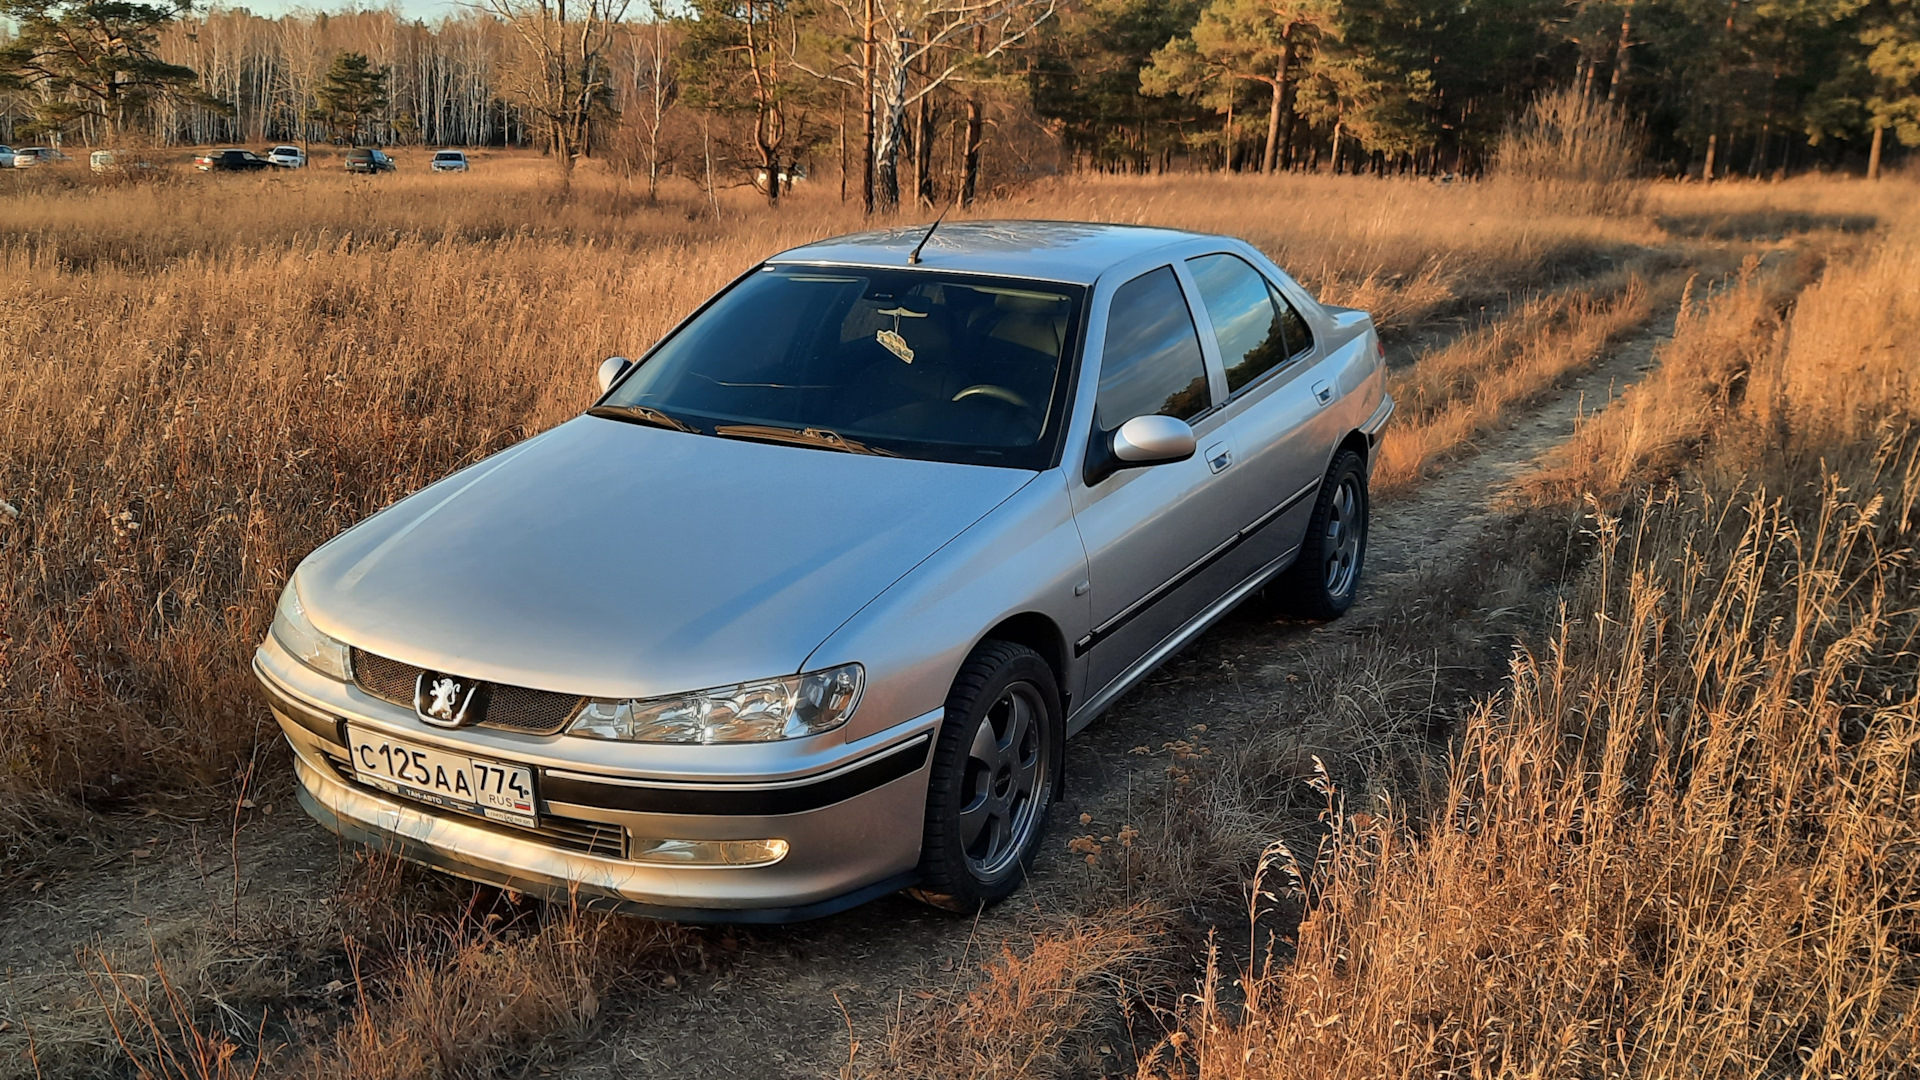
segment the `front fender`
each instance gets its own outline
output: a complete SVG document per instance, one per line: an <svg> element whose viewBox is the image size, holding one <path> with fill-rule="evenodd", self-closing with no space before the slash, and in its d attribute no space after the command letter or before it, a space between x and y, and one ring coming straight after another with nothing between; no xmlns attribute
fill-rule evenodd
<svg viewBox="0 0 1920 1080"><path fill-rule="evenodd" d="M1075 591L1087 581L1087 559L1073 516L1064 473L1057 469L1039 477L875 598L832 634L806 659L805 671L856 661L866 666L867 682L860 704L846 731L849 742L940 708L964 659L992 627L1015 615L1037 614L1052 621L1068 642L1085 634L1092 616L1088 594ZM1079 696L1082 667L1068 656L1060 687L1063 694Z"/></svg>

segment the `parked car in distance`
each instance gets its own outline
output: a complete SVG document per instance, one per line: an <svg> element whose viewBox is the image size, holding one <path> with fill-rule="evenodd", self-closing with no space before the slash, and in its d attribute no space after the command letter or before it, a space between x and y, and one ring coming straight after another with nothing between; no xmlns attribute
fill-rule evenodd
<svg viewBox="0 0 1920 1080"><path fill-rule="evenodd" d="M70 161L69 157L57 149L45 147L29 147L13 150L13 168L28 168L40 165L58 164Z"/></svg>
<svg viewBox="0 0 1920 1080"><path fill-rule="evenodd" d="M1366 312L1321 304L1261 252L1241 240L1158 228L1055 222L980 221L866 233L793 248L749 269L642 356L601 362L598 401L582 415L430 485L327 541L294 570L253 667L293 752L302 806L333 831L478 882L670 919L769 922L817 917L901 889L946 910L972 914L1024 881L1066 771L1067 740L1204 630L1262 588L1306 618L1337 618L1354 602L1365 556L1369 477L1392 406L1378 334Z"/></svg>
<svg viewBox="0 0 1920 1080"><path fill-rule="evenodd" d="M105 174L119 172L151 170L155 168L154 164L132 151L111 149L94 150L89 157L89 167L95 174Z"/></svg>
<svg viewBox="0 0 1920 1080"><path fill-rule="evenodd" d="M440 150L435 153L430 164L432 170L438 172L469 172L469 162L463 151L457 150Z"/></svg>
<svg viewBox="0 0 1920 1080"><path fill-rule="evenodd" d="M352 173L375 173L393 171L398 167L393 159L380 150L371 148L354 148L349 150L345 160L345 171Z"/></svg>
<svg viewBox="0 0 1920 1080"><path fill-rule="evenodd" d="M0 145L0 168L9 168L13 167L15 159L15 152L10 146Z"/></svg>
<svg viewBox="0 0 1920 1080"><path fill-rule="evenodd" d="M272 167L269 161L247 150L235 148L215 149L194 159L196 168L203 172L220 171L257 171Z"/></svg>
<svg viewBox="0 0 1920 1080"><path fill-rule="evenodd" d="M307 156L300 147L291 145L277 145L267 151L266 158L272 165L284 168L304 168L307 163Z"/></svg>

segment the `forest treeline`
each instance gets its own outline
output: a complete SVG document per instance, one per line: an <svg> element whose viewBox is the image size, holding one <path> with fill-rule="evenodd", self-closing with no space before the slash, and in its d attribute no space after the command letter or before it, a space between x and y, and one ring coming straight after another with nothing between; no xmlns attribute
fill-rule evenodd
<svg viewBox="0 0 1920 1080"><path fill-rule="evenodd" d="M0 0L0 140L188 144L319 140L438 145L541 145L563 163L600 156L655 183L669 172L757 183L777 198L782 180L831 161L868 200L970 196L978 186L1061 169L1148 171L1182 167L1478 174L1507 128L1544 92L1570 91L1632 124L1654 170L1671 175L1762 175L1813 168L1869 168L1920 142L1920 0L675 0L492 0L429 24L388 10L260 16L243 9L107 0Z"/></svg>

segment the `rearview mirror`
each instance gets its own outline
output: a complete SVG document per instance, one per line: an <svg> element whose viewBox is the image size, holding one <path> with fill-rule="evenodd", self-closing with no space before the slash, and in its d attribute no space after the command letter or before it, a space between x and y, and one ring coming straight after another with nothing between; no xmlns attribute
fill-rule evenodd
<svg viewBox="0 0 1920 1080"><path fill-rule="evenodd" d="M596 376L599 392L604 395L613 384L633 364L626 357L612 356L603 361L598 367Z"/></svg>
<svg viewBox="0 0 1920 1080"><path fill-rule="evenodd" d="M1112 455L1123 465L1146 465L1185 460L1196 452L1196 439L1192 427L1178 418L1162 415L1147 415L1132 418L1121 425L1112 436Z"/></svg>

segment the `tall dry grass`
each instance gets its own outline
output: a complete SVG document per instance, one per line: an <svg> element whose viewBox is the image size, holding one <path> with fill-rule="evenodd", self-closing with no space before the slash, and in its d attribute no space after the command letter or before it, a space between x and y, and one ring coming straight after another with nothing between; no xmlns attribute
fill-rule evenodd
<svg viewBox="0 0 1920 1080"><path fill-rule="evenodd" d="M1576 453L1601 460L1582 475L1612 484L1590 517L1589 558L1545 643L1515 653L1508 687L1468 716L1441 797L1427 805L1331 798L1317 860L1301 853L1301 880L1317 903L1298 931L1292 964L1240 970L1238 1000L1202 993L1143 1073L1211 1077L1466 1075L1907 1076L1920 1056L1920 668L1916 668L1915 540L1920 531L1920 403L1905 342L1920 323L1911 225L1869 255L1831 270L1781 322L1752 278L1681 324L1659 378L1589 431ZM1687 426L1694 453L1638 475L1619 461L1647 463L1645 431L1663 421ZM1729 352L1746 362L1743 392L1701 375Z"/></svg>
<svg viewBox="0 0 1920 1080"><path fill-rule="evenodd" d="M1642 158L1641 136L1615 108L1586 94L1577 84L1540 95L1503 133L1495 152L1492 171L1495 184L1525 205L1545 209L1605 214L1625 214L1639 210L1645 191L1635 182Z"/></svg>
<svg viewBox="0 0 1920 1080"><path fill-rule="evenodd" d="M0 498L18 510L0 528L0 823L10 834L46 813L17 808L49 792L103 806L150 788L218 784L274 734L255 698L246 660L289 568L320 541L420 485L572 415L587 399L595 359L639 350L741 268L782 247L862 226L857 213L825 192L803 193L777 213L733 192L715 218L701 193L678 191L647 207L613 179L584 177L571 201L554 201L534 163L503 158L468 176L190 175L139 185L44 180L0 185ZM1152 222L1248 234L1335 301L1364 301L1401 319L1545 273L1554 264L1647 235L1647 226L1590 218L1516 222L1475 189L1302 177L1283 184L1197 177L1171 181L1063 181L977 213Z"/></svg>
<svg viewBox="0 0 1920 1080"><path fill-rule="evenodd" d="M590 395L588 371L600 355L638 350L729 276L771 250L861 224L825 192L803 194L776 215L736 192L712 215L702 194L680 191L649 207L616 184L585 176L568 203L551 200L536 171L507 166L464 187L409 174L360 185L340 177L201 178L147 185L0 185L0 499L18 510L0 517L0 838L8 847L1 882L33 863L32 833L60 812L223 783L261 746L270 772L276 739L245 668L284 573L314 544L425 482L573 414ZM1582 269L1614 248L1661 239L1652 223L1572 214L1518 216L1485 188L1347 179L1192 178L1061 182L979 210L979 214L1152 222L1249 235L1331 300L1372 306L1391 328ZM1386 659L1364 652L1307 687L1318 721L1226 753L1225 787L1209 787L1207 747L1170 746L1165 812L1130 841L1088 848L1102 912L1130 911L1143 895L1209 913L1237 903L1252 856L1277 830L1310 842L1318 828L1299 794L1320 760L1343 790L1411 791L1433 768L1420 757L1439 711L1426 668L1471 667L1486 644L1446 628L1484 592L1423 611L1405 632L1445 647ZM367 1014L300 1036L276 1061L316 1075L358 1070L395 1075L477 1074L541 1060L543 1040L589 1031L603 1002L650 963L674 963L673 941L625 949L618 934L570 929L561 921L500 935L463 913L437 912L437 922L376 949ZM1097 918L1043 932L1044 955L996 957L978 986L955 984L899 1020L884 1050L887 1071L910 1071L968 1048L976 1071L1074 1073L1112 1062L1087 1038L1148 987L1159 1004L1169 969L1142 968L1169 947L1157 922L1128 916L1125 939L1096 940ZM156 1072L157 1053L226 1052L208 1034L224 988L184 982L184 1022L161 997L119 1004L135 1035L116 1070ZM1473 400L1480 380L1415 368L1448 410ZM107 1046L97 1024L75 1054ZM476 1022L523 1008L527 1023ZM1690 195L1689 213L1712 214L1714 203ZM246 1070L254 1047L222 1059ZM136 1003L160 1026L141 1028ZM1504 345L1486 363L1512 362Z"/></svg>

